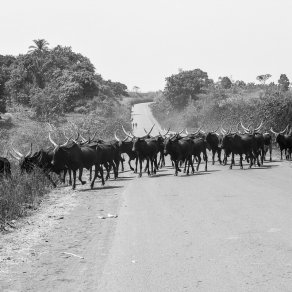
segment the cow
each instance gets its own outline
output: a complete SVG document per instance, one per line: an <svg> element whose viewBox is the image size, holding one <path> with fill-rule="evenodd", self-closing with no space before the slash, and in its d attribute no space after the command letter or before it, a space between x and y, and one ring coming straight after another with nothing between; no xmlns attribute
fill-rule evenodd
<svg viewBox="0 0 292 292"><path fill-rule="evenodd" d="M154 127L154 124L146 136L140 137L136 137L134 136L133 140L133 144L132 151L136 152L137 157L139 162L140 169L139 176L140 178L142 175L142 168L143 162L146 158L147 163L145 169L147 170L148 168L148 173L149 177L152 174L156 174L157 166L157 155L159 152L159 146L158 142L156 138L148 138L151 136L149 136ZM150 174L149 163L151 164L151 172ZM153 167L154 164L154 169Z"/></svg>
<svg viewBox="0 0 292 292"><path fill-rule="evenodd" d="M4 157L0 157L0 179L1 177L5 177L7 178L11 177L11 168L10 163L8 159Z"/></svg>
<svg viewBox="0 0 292 292"><path fill-rule="evenodd" d="M192 157L194 149L194 143L193 139L187 137L181 138L177 136L179 135L175 135L175 136L167 138L165 141L164 154L167 155L169 154L171 159L174 163L175 168L175 172L174 175L177 176L179 171L181 171L179 167L179 162L184 162L188 163L187 175L189 175L189 169L190 165L192 168L192 172L194 172Z"/></svg>
<svg viewBox="0 0 292 292"><path fill-rule="evenodd" d="M65 167L72 171L73 175L73 180L72 189L76 189L76 173L79 169L79 174L78 178L83 186L86 182L82 180L83 168L90 169L94 164L95 168L95 173L94 177L91 182L91 189L93 188L96 177L101 177L102 185L104 185L103 170L101 166L102 163L101 158L101 152L87 145L80 146L74 141L67 140L64 144L60 145L54 142L51 137L49 131L49 140L54 146L52 163L55 171L58 173ZM97 174L100 173L100 176Z"/></svg>
<svg viewBox="0 0 292 292"><path fill-rule="evenodd" d="M264 160L266 160L266 156L268 151L269 151L270 157L270 163L272 160L272 136L269 132L265 131L263 134L264 142Z"/></svg>
<svg viewBox="0 0 292 292"><path fill-rule="evenodd" d="M196 170L197 172L199 169L199 168L201 161L201 153L203 153L203 158L205 162L205 171L207 171L208 158L207 153L207 142L202 138L196 138L192 139L194 143L193 147L193 151L192 153L193 157L197 159L198 162Z"/></svg>
<svg viewBox="0 0 292 292"><path fill-rule="evenodd" d="M232 169L232 167L234 160L234 155L236 154L240 155L240 166L242 170L243 168L242 162L243 160L243 154L247 155L250 159L250 168L252 167L254 159L254 155L253 152L256 146L256 144L255 137L251 134L245 134L231 133L227 132L227 133L224 137L222 143L222 147L225 151L226 155L232 154L232 161L231 159L230 169Z"/></svg>
<svg viewBox="0 0 292 292"><path fill-rule="evenodd" d="M219 147L220 141L220 136L217 132L218 128L216 131L210 132L206 135L206 137L207 147L209 151L212 151L212 162L213 166L215 163L215 155L217 152L219 164L222 164L221 157L221 147Z"/></svg>
<svg viewBox="0 0 292 292"><path fill-rule="evenodd" d="M283 155L282 154L283 150L285 150L285 153L286 159L289 159L292 147L292 138L291 133L288 133L288 124L287 126L284 130L279 132L275 132L271 126L271 131L275 136L276 139L275 139L279 146L281 155L281 160L283 159ZM287 149L289 154L287 155L286 156L287 151Z"/></svg>
<svg viewBox="0 0 292 292"><path fill-rule="evenodd" d="M53 156L53 148L47 148L47 150L42 149L36 152L32 153L32 143L31 143L29 152L25 155L23 154L19 151L12 147L11 146L11 150L15 153L10 152L10 155L19 161L19 165L21 173L22 175L25 171L27 173L31 173L37 168L41 169L42 170L44 174L54 187L56 187L56 184L52 178L51 179L50 172L54 172L53 166L51 163Z"/></svg>
<svg viewBox="0 0 292 292"><path fill-rule="evenodd" d="M132 159L137 161L137 154L136 152L132 150L133 146L133 138L131 138L128 136L122 140L121 140L117 137L116 130L114 135L116 140L119 144L119 151L121 154L126 153L128 156L128 164L131 170L137 173L137 162L136 164L136 168L134 169L131 164Z"/></svg>

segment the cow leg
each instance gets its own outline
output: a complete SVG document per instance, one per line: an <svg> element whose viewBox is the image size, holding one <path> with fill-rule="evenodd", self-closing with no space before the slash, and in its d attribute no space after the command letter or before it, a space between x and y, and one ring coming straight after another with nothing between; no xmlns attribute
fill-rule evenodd
<svg viewBox="0 0 292 292"><path fill-rule="evenodd" d="M272 162L272 143L269 147L270 157L270 162Z"/></svg>
<svg viewBox="0 0 292 292"><path fill-rule="evenodd" d="M207 157L206 149L203 154L205 158L205 171L207 171L208 159L208 155Z"/></svg>
<svg viewBox="0 0 292 292"><path fill-rule="evenodd" d="M150 165L149 165L151 162L149 158L147 158L147 165L146 163L147 173L149 177L151 174L150 169ZM151 170L152 172L152 169Z"/></svg>
<svg viewBox="0 0 292 292"><path fill-rule="evenodd" d="M214 150L212 150L212 165L216 164L215 163L215 157L216 151Z"/></svg>
<svg viewBox="0 0 292 292"><path fill-rule="evenodd" d="M63 179L60 173L60 177L62 182L63 183L65 184L65 181L67 170L68 169L64 169L63 172Z"/></svg>
<svg viewBox="0 0 292 292"><path fill-rule="evenodd" d="M73 170L73 184L72 189L75 190L76 186L76 170Z"/></svg>
<svg viewBox="0 0 292 292"><path fill-rule="evenodd" d="M218 160L221 165L222 164L221 157L221 149L219 149L217 150Z"/></svg>
<svg viewBox="0 0 292 292"><path fill-rule="evenodd" d="M254 158L252 153L250 153L251 159L249 168L251 168L253 164L252 162L253 158Z"/></svg>
<svg viewBox="0 0 292 292"><path fill-rule="evenodd" d="M79 178L78 176L79 181L83 184L82 185L86 184L86 182L82 180L83 168L80 168L79 171Z"/></svg>
<svg viewBox="0 0 292 292"><path fill-rule="evenodd" d="M174 161L175 167L175 176L179 175L178 174L178 171L181 171L177 169L179 169L178 166L178 160L176 160Z"/></svg>
<svg viewBox="0 0 292 292"><path fill-rule="evenodd" d="M197 157L198 161L196 171L200 170L199 169L199 168L201 161L201 156L200 153Z"/></svg>
<svg viewBox="0 0 292 292"><path fill-rule="evenodd" d="M142 163L142 158L139 158L140 169L139 176L140 177L142 177L142 165L143 161Z"/></svg>
<svg viewBox="0 0 292 292"><path fill-rule="evenodd" d="M71 169L68 169L69 179L69 185L72 185L72 178Z"/></svg>
<svg viewBox="0 0 292 292"><path fill-rule="evenodd" d="M234 153L232 153L230 167L228 168L232 169L233 164L234 160Z"/></svg>
<svg viewBox="0 0 292 292"><path fill-rule="evenodd" d="M131 170L134 171L134 168L131 166L131 159L129 159L128 162L128 164ZM136 173L137 171L138 170L135 171Z"/></svg>
<svg viewBox="0 0 292 292"><path fill-rule="evenodd" d="M134 173L137 173L138 163L138 158L136 158L135 165L135 169Z"/></svg>
<svg viewBox="0 0 292 292"><path fill-rule="evenodd" d="M89 179L91 182L92 178L92 167L90 167L89 172Z"/></svg>
<svg viewBox="0 0 292 292"><path fill-rule="evenodd" d="M186 173L186 169L188 160L186 158L184 162L185 164L184 168L183 173Z"/></svg>

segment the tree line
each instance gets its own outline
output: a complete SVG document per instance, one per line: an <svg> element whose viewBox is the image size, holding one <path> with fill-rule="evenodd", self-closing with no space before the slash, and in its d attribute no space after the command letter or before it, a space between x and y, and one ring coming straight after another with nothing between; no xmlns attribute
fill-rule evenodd
<svg viewBox="0 0 292 292"><path fill-rule="evenodd" d="M218 82L214 82L214 80L208 78L208 74L200 69L195 69L193 70L181 71L166 78L166 83L163 94L166 101L174 108L181 109L188 105L189 102L197 99L200 94L216 89L229 89L233 88L242 89L270 88L273 87L275 91L282 92L288 91L290 82L286 74L281 74L277 84L271 83L266 85L267 80L272 76L269 74L265 74L255 77L261 84L247 83L241 80L233 81L227 76L219 77Z"/></svg>
<svg viewBox="0 0 292 292"><path fill-rule="evenodd" d="M49 43L43 39L38 39L33 41L34 45L30 46L28 52L17 56L5 55L0 55L0 112L5 113L7 106L18 104L31 107L35 112L36 117L42 118L54 115L61 115L81 107L90 106L92 101L101 102L107 99L111 99L121 96L128 96L127 87L125 84L108 80L104 80L100 74L96 73L93 65L88 58L79 53L75 53L71 47L63 46L59 45L53 48L49 48Z"/></svg>

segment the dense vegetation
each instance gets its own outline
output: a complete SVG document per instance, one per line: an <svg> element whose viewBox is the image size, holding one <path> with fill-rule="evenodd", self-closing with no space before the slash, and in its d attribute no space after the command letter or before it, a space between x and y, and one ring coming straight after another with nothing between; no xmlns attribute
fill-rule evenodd
<svg viewBox="0 0 292 292"><path fill-rule="evenodd" d="M278 84L271 83L266 85L266 81L272 76L270 74L260 75L256 78L261 84L249 83L247 84L240 80L233 82L227 77L219 78L218 83L208 78L207 73L199 69L191 71L182 71L167 78L164 92L155 98L155 103L152 108L155 116L165 128L170 127L174 129L188 128L193 129L202 126L207 130L217 129L219 125L224 124L225 128L232 127L234 130L240 119L246 123L256 125L262 120L265 122L265 126L268 130L271 126L276 130L284 129L286 125L292 122L292 95L289 89L289 79L285 74L281 74Z"/></svg>

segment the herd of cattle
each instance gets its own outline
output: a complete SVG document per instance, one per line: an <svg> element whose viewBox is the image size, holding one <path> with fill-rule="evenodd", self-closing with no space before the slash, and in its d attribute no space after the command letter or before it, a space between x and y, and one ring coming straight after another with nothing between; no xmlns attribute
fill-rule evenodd
<svg viewBox="0 0 292 292"><path fill-rule="evenodd" d="M53 146L32 153L32 144L29 151L26 155L12 147L9 154L18 161L21 171L29 173L36 169L41 169L54 186L57 186L49 174L53 172L59 175L64 183L67 172L69 176L69 183L75 190L76 184L76 174L79 169L79 180L83 185L82 175L84 167L90 171L91 188L93 188L96 178L100 178L104 186L104 169L106 173L106 180L110 177L111 170L113 170L114 178L118 177L120 164L123 172L123 154L127 154L130 169L137 173L139 164L139 176L142 176L143 162L147 162L144 170L148 175L155 174L157 170L165 165L165 156L169 155L175 170L175 176L181 171L180 167L184 164L184 171L189 175L190 169L194 173L194 163L197 163L196 169L198 172L202 153L206 172L208 159L207 150L212 151L212 163L215 164L215 155L217 154L220 164L226 165L228 157L231 156L230 169L235 164L234 155L240 155L240 167L243 168L243 154L250 167L256 164L261 167L269 150L270 160L272 160L272 143L274 135L281 152L281 160L283 149L287 160L291 158L292 144L292 134L288 127L280 132L275 132L272 128L268 131L262 131L263 122L257 128L245 127L240 121L235 132L227 131L222 128L206 133L200 127L195 133L190 133L186 130L177 133L168 131L155 136L150 136L154 126L142 137L136 137L132 132L128 132L122 127L125 137L121 141L114 132L115 140L109 141L98 140L93 137L86 139L77 133L75 138L69 138L65 136L66 140L65 144L58 144L52 139L53 130L52 126L47 137ZM11 177L10 163L7 158L0 157L0 177ZM131 160L135 160L135 170L131 164ZM94 165L95 171L92 178L92 169ZM73 175L73 183L71 177L71 171ZM221 158L221 151L224 156Z"/></svg>

